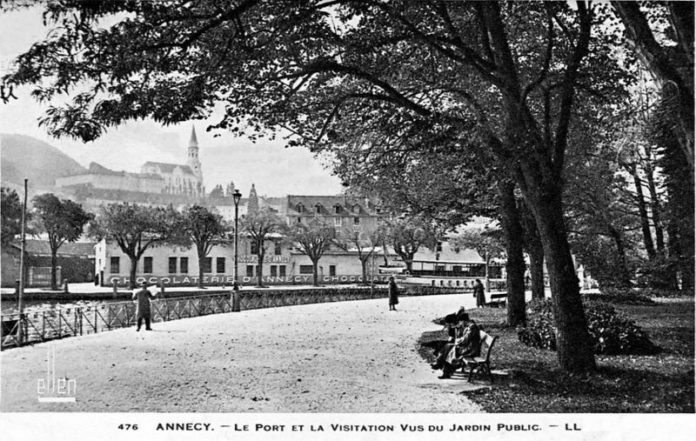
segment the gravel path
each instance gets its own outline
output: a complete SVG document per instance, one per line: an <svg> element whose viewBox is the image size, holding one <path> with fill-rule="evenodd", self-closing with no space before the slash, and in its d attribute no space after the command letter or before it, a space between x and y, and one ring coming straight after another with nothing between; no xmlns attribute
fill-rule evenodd
<svg viewBox="0 0 696 441"><path fill-rule="evenodd" d="M153 324L154 331L137 333L131 328L41 344L1 352L0 407L1 411L195 412L482 412L479 408L459 392L471 387L465 380L438 380L437 375L417 353L416 341L423 332L439 329L431 320L471 303L471 295L402 297L398 312L389 312L386 299L296 306L231 313ZM55 350L55 377L77 380L76 403L39 403L37 397L37 379L46 377L47 351Z"/></svg>

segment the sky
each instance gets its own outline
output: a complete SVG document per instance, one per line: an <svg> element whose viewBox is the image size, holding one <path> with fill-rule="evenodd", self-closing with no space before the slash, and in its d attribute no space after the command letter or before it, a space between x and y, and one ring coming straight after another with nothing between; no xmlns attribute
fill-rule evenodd
<svg viewBox="0 0 696 441"><path fill-rule="evenodd" d="M145 161L185 163L188 143L192 126L196 128L205 187L208 192L217 184L225 186L231 181L246 196L253 182L259 195L282 196L289 194L327 195L340 193L342 189L339 179L332 175L308 150L300 148L285 148L281 138L274 141L262 139L254 143L243 137L235 137L226 132L217 132L222 135L214 138L212 132L206 132L207 125L215 122L214 116L209 120L190 121L173 126L163 126L153 121L133 121L111 129L98 140L86 144L76 140L65 138L58 139L50 137L37 123L44 110L42 105L31 99L28 88L15 91L19 99L6 104L0 102L0 133L29 135L53 145L86 167L93 161L111 169L138 172ZM14 58L46 35L48 29L43 26L40 8L0 13L0 76L7 72Z"/></svg>

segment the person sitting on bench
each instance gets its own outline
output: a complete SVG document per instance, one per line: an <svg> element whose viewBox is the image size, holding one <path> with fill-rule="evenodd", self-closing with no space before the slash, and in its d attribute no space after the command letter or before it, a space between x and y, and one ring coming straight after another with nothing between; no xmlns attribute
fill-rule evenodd
<svg viewBox="0 0 696 441"><path fill-rule="evenodd" d="M469 318L468 314L460 311L458 315L459 322L455 328L455 337L454 342L444 345L435 363L430 366L434 369L443 369L443 374L437 378L443 379L450 378L455 369L454 360L463 357L474 357L479 355L480 351L480 330L477 324Z"/></svg>

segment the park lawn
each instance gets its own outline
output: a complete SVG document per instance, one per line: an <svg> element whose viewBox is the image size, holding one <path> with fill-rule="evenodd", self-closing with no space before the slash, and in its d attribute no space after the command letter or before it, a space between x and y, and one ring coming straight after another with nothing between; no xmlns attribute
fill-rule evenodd
<svg viewBox="0 0 696 441"><path fill-rule="evenodd" d="M491 357L491 369L508 372L507 376L497 376L494 386L464 393L488 412L541 413L675 413L694 412L694 299L661 299L655 306L615 305L616 309L633 320L647 332L650 338L662 350L657 355L643 356L628 355L608 356L596 356L597 371L589 374L575 375L558 370L555 352L528 347L519 342L515 330L504 327L505 308L486 308L469 311L472 318L488 333L499 336ZM422 335L421 343L443 338L444 332L433 332ZM421 354L429 361L433 360L431 350L421 345Z"/></svg>

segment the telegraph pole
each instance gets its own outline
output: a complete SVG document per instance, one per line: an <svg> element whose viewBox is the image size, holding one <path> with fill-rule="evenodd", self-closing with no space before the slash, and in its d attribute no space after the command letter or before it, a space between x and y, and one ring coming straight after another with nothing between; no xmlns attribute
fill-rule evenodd
<svg viewBox="0 0 696 441"><path fill-rule="evenodd" d="M28 179L24 178L24 201L22 211L21 240L20 257L20 277L18 295L18 309L19 313L18 332L17 331L19 345L21 345L24 337L24 301L23 296L25 284L24 269L24 263L26 239L26 215L27 199Z"/></svg>

